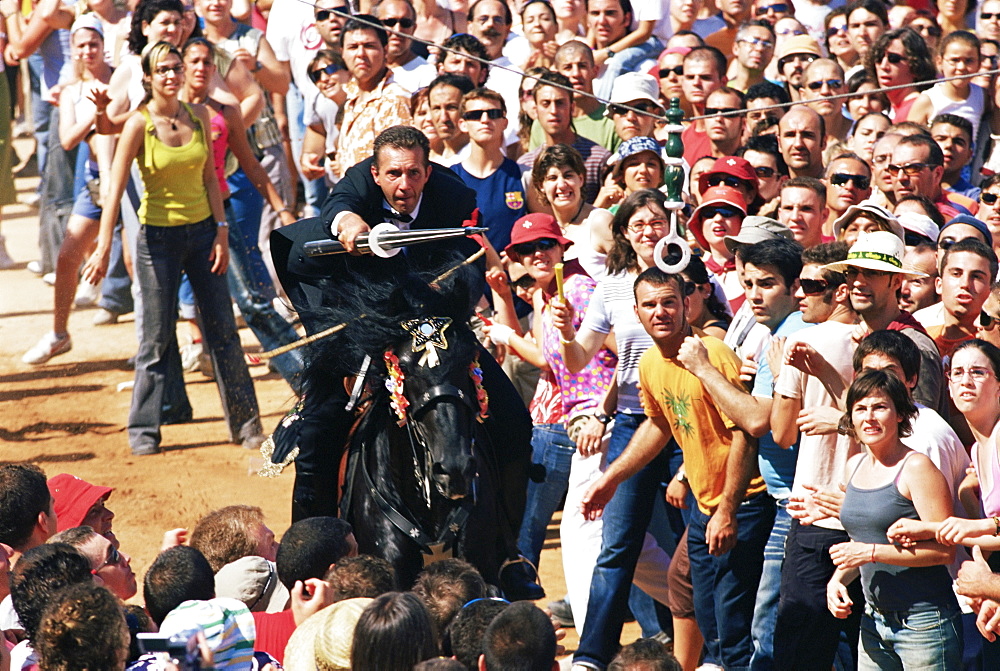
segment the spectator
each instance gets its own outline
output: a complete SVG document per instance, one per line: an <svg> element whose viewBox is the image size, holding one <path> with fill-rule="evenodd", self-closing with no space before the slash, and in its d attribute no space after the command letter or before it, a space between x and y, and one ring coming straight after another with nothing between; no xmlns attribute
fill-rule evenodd
<svg viewBox="0 0 1000 671"><path fill-rule="evenodd" d="M896 202L904 196L916 193L929 196L946 220L950 220L960 214L975 214L979 208L974 201L942 187L942 180L944 173L944 158L940 146L931 138L921 135L914 135L902 138L893 151L891 164L887 167L892 179L892 188Z"/></svg>
<svg viewBox="0 0 1000 671"><path fill-rule="evenodd" d="M937 262L936 243L922 243L907 250L903 260L904 266L921 272L924 276L905 279L901 287L899 303L901 309L912 314L917 311L935 304L941 299L936 286L936 280L938 275Z"/></svg>
<svg viewBox="0 0 1000 671"><path fill-rule="evenodd" d="M949 357L958 344L976 337L976 325L983 306L989 295L992 282L997 275L997 256L989 246L973 238L967 238L955 243L946 249L941 260L940 277L937 282L944 310L944 324L928 327L928 333L934 340L943 359Z"/></svg>
<svg viewBox="0 0 1000 671"><path fill-rule="evenodd" d="M882 138L891 123L887 116L881 112L869 112L858 118L848 139L847 146L870 166L873 164L874 148L877 141Z"/></svg>
<svg viewBox="0 0 1000 671"><path fill-rule="evenodd" d="M810 107L823 117L827 144L846 141L852 123L842 114L843 104L841 100L828 100L832 96L842 95L847 92L843 71L839 64L829 59L818 59L809 64L804 73L800 98L808 102Z"/></svg>
<svg viewBox="0 0 1000 671"><path fill-rule="evenodd" d="M698 191L703 194L711 187L725 186L739 191L748 205L748 213L755 214L764 201L758 192L759 186L759 179L756 172L748 161L734 156L725 156L716 159L710 170L699 175L696 181Z"/></svg>
<svg viewBox="0 0 1000 671"><path fill-rule="evenodd" d="M745 115L737 112L746 109L743 94L727 86L723 86L709 94L706 100L705 113L709 118L704 121L705 132L709 142L709 154L716 157L733 156L742 142L745 125Z"/></svg>
<svg viewBox="0 0 1000 671"><path fill-rule="evenodd" d="M944 79L921 94L907 118L922 125L935 124L942 115L956 116L971 124L970 136L977 139L981 121L993 117L986 103L986 92L970 79L954 79L954 77L977 72L980 66L980 41L974 34L966 31L949 33L944 39L937 57L937 67L942 73Z"/></svg>
<svg viewBox="0 0 1000 671"><path fill-rule="evenodd" d="M642 638L624 646L608 666L608 671L682 671L680 664L666 649L662 643L652 639Z"/></svg>
<svg viewBox="0 0 1000 671"><path fill-rule="evenodd" d="M811 248L832 237L823 234L828 221L827 204L827 189L823 182L807 177L797 177L787 181L782 184L780 205L778 209L778 219L792 231L795 240L806 249Z"/></svg>
<svg viewBox="0 0 1000 671"><path fill-rule="evenodd" d="M827 134L823 117L810 107L796 106L784 115L779 122L778 131L779 143L782 155L788 167L791 177L813 177L819 180L823 175L823 152L826 147Z"/></svg>
<svg viewBox="0 0 1000 671"><path fill-rule="evenodd" d="M131 557L123 552L120 552L112 542L89 526L78 526L58 533L49 541L53 543L64 543L73 547L90 562L93 575L100 578L103 585L122 601L130 600L138 592L136 577L131 568Z"/></svg>
<svg viewBox="0 0 1000 671"><path fill-rule="evenodd" d="M342 48L341 37L346 20L350 18L351 12L349 4L339 0L320 0L314 5L315 28L323 42L322 46L339 52Z"/></svg>
<svg viewBox="0 0 1000 671"><path fill-rule="evenodd" d="M984 222L990 232L993 241L994 252L1000 245L1000 198L1000 176L990 176L981 183L982 191L978 199L979 207L978 218Z"/></svg>
<svg viewBox="0 0 1000 671"><path fill-rule="evenodd" d="M864 58L869 75L882 87L903 87L886 90L891 106L888 116L896 122L908 121L912 108L920 95L919 90L912 84L935 79L935 69L933 60L925 42L916 32L908 28L901 28L883 33L877 38ZM857 14L867 13L866 9L856 9ZM856 2L869 2L872 0L856 0Z"/></svg>
<svg viewBox="0 0 1000 671"><path fill-rule="evenodd" d="M414 52L412 38L417 26L417 15L411 0L385 0L377 5L374 13L382 24L394 32L389 33L386 48L386 63L393 73L394 81L408 91L415 92L428 86L436 74L435 66Z"/></svg>
<svg viewBox="0 0 1000 671"><path fill-rule="evenodd" d="M346 556L337 561L327 572L324 579L330 586L332 600L336 602L361 597L373 598L397 589L395 573L391 565L384 559L367 555Z"/></svg>
<svg viewBox="0 0 1000 671"><path fill-rule="evenodd" d="M737 151L737 156L742 156L750 165L756 174L760 198L765 203L758 208L758 213L776 211L781 186L788 177L788 169L780 152L777 138L772 135L752 137Z"/></svg>
<svg viewBox="0 0 1000 671"><path fill-rule="evenodd" d="M55 513L58 519L57 532L79 526L89 526L97 533L105 536L117 545L117 540L112 530L112 524L115 514L105 506L114 489L108 487L93 485L73 475L63 473L49 478L48 487L54 502Z"/></svg>
<svg viewBox="0 0 1000 671"><path fill-rule="evenodd" d="M848 35L848 23L846 7L842 6L835 8L827 14L823 21L825 25L825 45L830 58L835 59L845 71L854 69L858 62L858 55L854 48Z"/></svg>
<svg viewBox="0 0 1000 671"><path fill-rule="evenodd" d="M636 136L622 143L619 147L604 186L595 202L596 207L606 207L613 212L622 198L642 189L658 189L663 185L665 168L660 146L656 140L648 136Z"/></svg>
<svg viewBox="0 0 1000 671"><path fill-rule="evenodd" d="M771 23L759 18L742 24L737 31L733 51L734 57L727 74L727 86L746 94L751 86L764 82L764 71L774 55L775 41L775 33Z"/></svg>
<svg viewBox="0 0 1000 671"><path fill-rule="evenodd" d="M459 127L469 138L468 157L451 167L461 180L476 192L478 209L482 215L483 224L488 227L487 237L494 249L502 249L509 243L511 227L515 221L526 213L528 201L521 180L521 172L516 162L504 156L505 133L508 123L504 99L497 93L485 88L479 88L463 96L461 101Z"/></svg>
<svg viewBox="0 0 1000 671"><path fill-rule="evenodd" d="M663 113L656 96L656 84L652 77L639 73L624 73L616 79L608 106L604 114L613 121L616 140L611 149L617 149L618 144L638 136L653 136L657 120L655 116Z"/></svg>
<svg viewBox="0 0 1000 671"><path fill-rule="evenodd" d="M443 42L444 55L437 65L439 74L447 73L464 75L474 82L477 86L484 86L488 77L490 57L481 41L472 35L466 33L454 35Z"/></svg>
<svg viewBox="0 0 1000 671"><path fill-rule="evenodd" d="M890 173L889 166L892 162L892 155L895 148L904 136L900 133L891 132L891 125L885 133L875 144L872 151L871 163L875 187L871 200L882 207L890 208L895 206L896 199L893 189L894 174Z"/></svg>
<svg viewBox="0 0 1000 671"><path fill-rule="evenodd" d="M558 27L555 12L552 6L546 0L530 0L521 7L521 19L522 31L529 46L527 57L518 65L521 70L531 67L539 67L552 68L554 63L554 56L558 45L555 38Z"/></svg>
<svg viewBox="0 0 1000 671"><path fill-rule="evenodd" d="M691 50L684 58L682 85L685 99L696 116L704 116L709 95L724 85L726 69L726 59L722 52L712 47L700 47ZM682 134L682 140L684 144L684 161L692 167L697 159L710 154L711 146L705 131L705 120L697 120L687 126Z"/></svg>
<svg viewBox="0 0 1000 671"><path fill-rule="evenodd" d="M26 551L42 544L57 531L57 516L53 498L47 486L44 473L35 464L0 464L0 542L11 548L10 562L13 566ZM0 620L0 629L7 629L9 621Z"/></svg>
<svg viewBox="0 0 1000 671"><path fill-rule="evenodd" d="M262 612L273 613L282 611L288 606L290 597L288 589L280 582L275 563L261 557L245 556L225 565L215 575L215 584L216 596L241 600L253 612Z"/></svg>
<svg viewBox="0 0 1000 671"><path fill-rule="evenodd" d="M354 631L351 659L351 669L376 669L387 671L409 671L418 662L434 657L437 653L432 620L420 599L412 593L391 592L374 599L361 614Z"/></svg>
<svg viewBox="0 0 1000 671"><path fill-rule="evenodd" d="M930 199L923 195L915 194L902 198L893 210L904 229L904 241L908 247L921 243L927 243L935 245L940 233L940 229L945 225L945 221L941 214Z"/></svg>
<svg viewBox="0 0 1000 671"><path fill-rule="evenodd" d="M962 174L973 159L974 126L966 118L953 114L938 114L930 125L931 135L941 148L944 160L942 182L943 188L978 202L981 189L972 185Z"/></svg>
<svg viewBox="0 0 1000 671"><path fill-rule="evenodd" d="M479 668L486 671L502 671L515 668L527 671L555 671L560 667L555 659L556 649L556 637L550 621L542 611L529 602L517 602L506 607L488 626L483 638L484 651Z"/></svg>
<svg viewBox="0 0 1000 671"><path fill-rule="evenodd" d="M468 134L460 122L463 96L471 92L475 86L468 78L458 75L443 74L436 77L428 87L429 112L437 135L443 142L444 148L442 155L430 157L436 162L446 166L457 164L468 157L470 150Z"/></svg>
<svg viewBox="0 0 1000 671"><path fill-rule="evenodd" d="M581 135L597 143L610 151L614 151L619 143L626 138L616 134L615 115L609 112L607 107L594 96L594 82L597 72L592 49L580 40L572 40L561 45L555 54L552 70L565 75L571 82L574 89L574 104L577 114L573 120L574 129ZM532 125L530 150L541 145L544 139L541 128L537 123ZM620 85L639 75L638 73L624 73L615 84L615 90ZM613 89L610 104L623 102L620 93L617 98ZM634 92L636 87L625 87ZM635 100L641 106L642 102ZM644 120L649 118L640 116Z"/></svg>
<svg viewBox="0 0 1000 671"><path fill-rule="evenodd" d="M245 605L236 599L214 598L209 600L185 601L168 613L159 627L159 634L170 636L198 628L203 632L206 646L211 653L213 669L232 670L252 668L256 634L253 618Z"/></svg>
<svg viewBox="0 0 1000 671"><path fill-rule="evenodd" d="M574 111L571 82L564 75L557 73L550 73L543 76L533 91L538 123L542 128L545 138L543 145L521 156L516 162L525 169L530 169L543 148L559 144L565 144L577 150L583 157L586 169L586 177L583 189L583 200L587 203L593 203L601 186L600 172L610 155L609 151L575 132L572 125ZM482 0L486 2L493 2L496 0Z"/></svg>
<svg viewBox="0 0 1000 671"><path fill-rule="evenodd" d="M336 160L339 135L340 104L335 100L344 98L344 85L349 81L350 73L345 69L343 59L339 53L331 49L319 49L308 67L309 76L320 92L303 113L306 126L298 168L307 179L319 179L325 177L328 183L333 183L338 165ZM426 93L423 97L425 110L427 107ZM419 121L414 117L414 124L419 126Z"/></svg>
<svg viewBox="0 0 1000 671"><path fill-rule="evenodd" d="M691 216L688 227L701 248L706 254L705 265L716 275L723 287L726 297L731 303L743 294L742 283L737 272L733 252L729 250L725 240L726 236L734 236L739 234L742 220L747 215L747 209L741 193L737 190L727 186L709 187L702 195L701 203Z"/></svg>
<svg viewBox="0 0 1000 671"><path fill-rule="evenodd" d="M276 559L278 567L278 577L289 591L300 581L323 577L343 557L357 556L357 545L350 525L345 521L338 518L326 517L311 517L292 524L283 536L281 545L277 548Z"/></svg>
<svg viewBox="0 0 1000 671"><path fill-rule="evenodd" d="M776 54L779 80L784 83L788 95L793 102L801 99L801 88L806 67L814 60L821 57L819 46L815 39L807 35L793 37L787 40Z"/></svg>
<svg viewBox="0 0 1000 671"><path fill-rule="evenodd" d="M447 638L450 644L450 651L467 671L479 671L479 661L484 652L484 635L491 622L509 606L508 602L500 599L483 598L471 601L463 606L449 626Z"/></svg>
<svg viewBox="0 0 1000 671"><path fill-rule="evenodd" d="M424 569L418 577L412 591L421 599L429 612L436 631L443 633L463 605L474 599L486 597L486 585L481 575L467 562L456 558L434 563Z"/></svg>
<svg viewBox="0 0 1000 671"><path fill-rule="evenodd" d="M660 55L657 65L658 69L657 74L659 90L659 98L661 106L665 108L669 106L671 99L677 98L686 117L690 117L692 113L691 107L684 95L682 85L684 56L691 50L686 47L672 47L667 49ZM690 8L693 3L688 2L684 3L671 3L671 9L677 7Z"/></svg>
<svg viewBox="0 0 1000 671"><path fill-rule="evenodd" d="M388 41L387 32L352 19L347 21L341 34L340 43L345 63L352 77L345 87L347 96L338 147L338 176L342 177L347 170L372 154L374 139L382 131L392 126L411 123L408 92L395 82L385 60L385 51ZM363 15L357 18L378 23L374 17Z"/></svg>
<svg viewBox="0 0 1000 671"><path fill-rule="evenodd" d="M488 61L498 66L490 70L488 79L483 83L489 88L499 93L504 97L508 113L512 115L517 108L520 77L513 62L503 54L503 48L510 33L513 21L513 15L507 3L500 0L475 0L469 4L468 19L468 32L484 45ZM511 122L509 140L513 139L516 118L508 117Z"/></svg>
<svg viewBox="0 0 1000 671"><path fill-rule="evenodd" d="M854 50L858 55L859 61L867 66L868 55L876 41L888 28L888 14L884 4L875 0L852 0L847 7L848 27L848 37ZM878 63L874 59L872 63Z"/></svg>
<svg viewBox="0 0 1000 671"><path fill-rule="evenodd" d="M785 108L778 106L790 102L788 94L784 88L770 81L766 80L751 86L747 89L745 98L747 111L746 124L751 136L755 135L760 123L768 119L776 124L785 113Z"/></svg>
<svg viewBox="0 0 1000 671"><path fill-rule="evenodd" d="M215 598L214 576L210 565L201 552L192 547L180 545L167 549L158 555L144 577L143 596L147 612L157 626L161 624L168 613L185 601L196 600L203 601Z"/></svg>
<svg viewBox="0 0 1000 671"><path fill-rule="evenodd" d="M833 231L834 237L839 241L845 242L849 247L855 245L861 233L868 233L876 231L887 231L897 236L902 240L905 236L903 229L897 218L889 211L869 201L863 201L857 205L849 207L845 213L834 222Z"/></svg>
<svg viewBox="0 0 1000 671"><path fill-rule="evenodd" d="M634 5L630 0L590 0L586 3L587 15L587 41L594 50L595 63L602 70L594 89L600 98L606 98L610 95L614 81L622 73L639 70L642 63L649 59L654 59L663 46L653 32L655 25L662 17L658 10L662 11L660 3L645 2Z"/></svg>
<svg viewBox="0 0 1000 671"><path fill-rule="evenodd" d="M372 598L350 598L335 603L323 609L303 622L290 637L284 652L283 664L285 671L350 671L353 633L360 615L371 602Z"/></svg>
<svg viewBox="0 0 1000 671"><path fill-rule="evenodd" d="M213 573L235 560L245 556L259 556L275 562L278 545L274 539L274 533L265 524L262 510L258 507L243 505L232 505L210 512L198 521L191 534L190 546L200 551L212 567Z"/></svg>
<svg viewBox="0 0 1000 671"><path fill-rule="evenodd" d="M90 583L73 584L57 593L43 613L37 634L35 646L39 660L39 668L55 671L68 671L72 669L83 669L115 671L124 668L129 650L129 630L120 604L106 588Z"/></svg>
<svg viewBox="0 0 1000 671"><path fill-rule="evenodd" d="M826 168L824 183L830 187L826 191L825 204L829 210L824 222L823 229L824 236L834 238L833 228L834 222L842 217L852 205L857 205L871 196L871 168L860 156L850 153L842 153L833 159Z"/></svg>

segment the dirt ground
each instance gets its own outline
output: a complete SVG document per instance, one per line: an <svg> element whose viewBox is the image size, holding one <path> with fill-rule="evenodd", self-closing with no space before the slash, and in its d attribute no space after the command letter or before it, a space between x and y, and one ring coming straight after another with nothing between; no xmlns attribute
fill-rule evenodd
<svg viewBox="0 0 1000 671"><path fill-rule="evenodd" d="M20 263L13 269L0 272L0 462L31 462L40 465L50 477L64 471L115 489L107 505L116 513L114 528L140 579L158 552L163 531L179 527L191 528L200 516L215 508L237 503L261 506L272 529L280 536L290 523L291 468L275 479L256 476L261 457L227 442L216 385L199 373L186 374L187 389L195 415L190 423L163 427L163 454L134 458L129 450L125 428L131 392L117 387L133 378L125 361L135 353L136 339L131 314L110 326L92 326L93 308L73 311L69 320L74 349L42 366L28 366L19 359L51 326L53 290L25 267L28 261L38 259L38 209L19 204L3 208L1 229L11 256ZM251 367L265 427L270 431L295 400L286 382L263 366ZM565 592L557 519L550 527L541 564L542 580L550 599L559 599ZM38 178L17 178L16 183L19 199L36 191ZM247 352L260 352L260 347L248 329L240 331ZM23 159L31 149L31 142L23 139L14 144ZM575 631L569 630L565 643L571 652L576 646ZM628 625L623 641L638 637L635 625Z"/></svg>

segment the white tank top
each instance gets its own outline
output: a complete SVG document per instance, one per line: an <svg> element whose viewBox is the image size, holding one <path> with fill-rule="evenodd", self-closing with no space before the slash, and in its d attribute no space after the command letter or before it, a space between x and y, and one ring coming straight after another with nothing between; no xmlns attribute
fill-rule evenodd
<svg viewBox="0 0 1000 671"><path fill-rule="evenodd" d="M944 114L953 114L966 119L973 125L973 140L978 136L980 123L985 112L985 98L981 87L974 85L970 85L970 94L968 99L960 101L953 100L944 93L942 84L938 83L926 91L931 101L933 110L929 118L932 122L935 117Z"/></svg>

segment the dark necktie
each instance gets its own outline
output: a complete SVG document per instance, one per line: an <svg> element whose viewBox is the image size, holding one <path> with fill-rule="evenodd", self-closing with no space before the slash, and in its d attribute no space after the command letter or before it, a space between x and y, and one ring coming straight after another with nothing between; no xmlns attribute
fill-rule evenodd
<svg viewBox="0 0 1000 671"><path fill-rule="evenodd" d="M397 213L388 209L383 209L383 216L387 221L392 220L407 224L411 223L413 221L413 217L407 214Z"/></svg>

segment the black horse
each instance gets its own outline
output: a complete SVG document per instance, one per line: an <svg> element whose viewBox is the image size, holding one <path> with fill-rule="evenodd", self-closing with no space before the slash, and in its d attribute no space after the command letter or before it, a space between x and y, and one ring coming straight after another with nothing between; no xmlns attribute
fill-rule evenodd
<svg viewBox="0 0 1000 671"><path fill-rule="evenodd" d="M401 588L410 586L425 564L452 555L471 562L489 583L523 585L525 566L515 563L501 570L507 560L516 559L516 526L500 497L501 470L489 445L489 404L482 383L481 359L502 374L478 342L469 325L477 292L481 290L481 273L464 266L442 278L441 270L455 268L455 259L432 271L391 276L354 272L337 277L322 294L330 297L322 311L308 317L328 325L346 323L343 329L310 345L306 387L314 393L338 384L350 373L358 374L350 404L365 408L351 437L340 514L352 524L360 552L382 557L394 565Z"/></svg>

